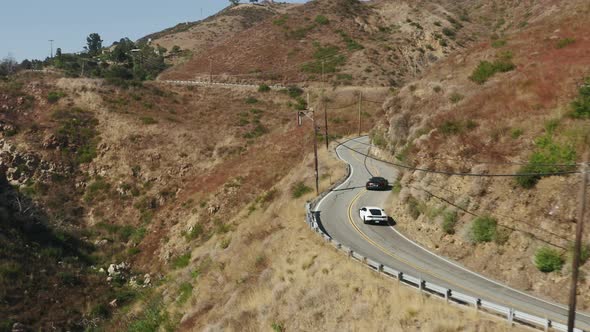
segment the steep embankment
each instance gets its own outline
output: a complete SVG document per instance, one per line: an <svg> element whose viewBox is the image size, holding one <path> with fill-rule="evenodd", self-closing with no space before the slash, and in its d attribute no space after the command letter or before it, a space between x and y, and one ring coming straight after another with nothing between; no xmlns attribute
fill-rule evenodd
<svg viewBox="0 0 590 332"><path fill-rule="evenodd" d="M575 170L576 166L549 166L545 164L570 164L579 161L588 141L588 119L585 92L580 86L590 74L588 52L590 48L589 28L586 23L590 5L581 1L574 2L544 1L531 6L525 22L505 30L506 18L494 23L498 28L492 38L436 64L420 79L409 83L387 102L387 122L373 132L373 141L382 147L380 155L386 157L395 155L394 160L423 168L463 173L467 172L481 174L555 172ZM453 258L471 268L521 289L562 302L566 301L570 272L571 243L575 229L577 201L575 194L579 182L577 176L501 178L447 176L420 172L406 172L400 182L399 194L392 203L391 212L400 219L399 227L434 251ZM589 293L581 292L582 309L587 310L590 303ZM588 287L588 280L582 280L582 288ZM578 106L571 103L578 99Z"/></svg>
<svg viewBox="0 0 590 332"><path fill-rule="evenodd" d="M382 86L398 86L450 52L462 48L477 38L485 30L457 12L458 7L450 3L444 7L434 2L409 3L400 1L391 2L386 1L363 2L344 0L311 1L303 5L291 8L284 13L265 20L253 27L232 36L222 43L212 45L205 53L195 56L184 64L172 68L161 75L161 79L194 79L198 77L208 77L211 72L216 80L233 81L247 80L256 81L263 80L297 82L322 80L322 71L326 75L325 79L334 84L346 84Z"/></svg>
<svg viewBox="0 0 590 332"><path fill-rule="evenodd" d="M228 7L218 13L200 21L181 23L168 29L148 35L139 40L146 41L151 40L152 44L159 45L167 49L168 53L167 59L174 64L181 63L192 57L202 55L209 49L223 43L236 34L256 25L260 22L273 16L278 15L294 5L288 4L276 4L271 6L250 4L245 4L237 6Z"/></svg>

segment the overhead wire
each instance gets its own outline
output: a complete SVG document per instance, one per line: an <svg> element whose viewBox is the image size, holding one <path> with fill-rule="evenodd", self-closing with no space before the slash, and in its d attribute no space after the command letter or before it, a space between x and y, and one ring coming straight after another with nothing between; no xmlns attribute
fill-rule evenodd
<svg viewBox="0 0 590 332"><path fill-rule="evenodd" d="M470 211L463 207L443 197L437 195L426 189L417 187L412 185L407 186L412 189L419 190L425 192L431 196L464 212L475 217L480 217L482 216ZM561 239L565 241L570 241L564 237L543 228L541 228L525 221L513 218L514 217L505 216L495 213L494 215L498 217L505 218L520 222L539 231L542 231L550 235ZM528 231L519 229L509 226L498 223L498 226L515 231L521 232L527 234L540 241L552 246L562 249L568 249L564 247L543 239ZM372 176L374 175L369 168L367 164L367 160L372 158L368 156L371 147L370 145L368 153L364 159L364 166L367 172ZM447 191L453 194L453 192L445 188L433 185L433 186Z"/></svg>
<svg viewBox="0 0 590 332"><path fill-rule="evenodd" d="M374 160L378 161L398 167L409 170L451 176L480 177L515 177L538 176L554 176L575 174L579 174L579 171L571 171L549 172L518 173L503 173L496 174L474 173L468 173L445 171L440 170L416 167L401 164L388 161L373 157L367 154L360 151L354 149L341 142L337 141L337 143L346 148L364 156L366 156Z"/></svg>
<svg viewBox="0 0 590 332"><path fill-rule="evenodd" d="M532 163L520 161L484 161L461 158L439 157L435 157L421 156L421 158L432 160L442 160L460 162L478 164L501 165L517 165L524 166L529 165ZM551 167L549 166L562 167L569 167L580 166L582 163L561 164L543 163L545 164L534 163L535 166L544 166ZM369 143L359 142L358 141L355 143L371 146L373 145Z"/></svg>

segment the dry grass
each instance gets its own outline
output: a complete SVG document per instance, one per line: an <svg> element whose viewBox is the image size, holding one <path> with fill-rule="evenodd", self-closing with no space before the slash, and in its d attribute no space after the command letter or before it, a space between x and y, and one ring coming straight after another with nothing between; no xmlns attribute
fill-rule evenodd
<svg viewBox="0 0 590 332"><path fill-rule="evenodd" d="M216 235L201 247L193 250L194 264L170 278L174 284L182 283L205 257L210 257L212 265L198 277L191 301L186 305L171 310L185 314L179 329L195 331L270 331L273 324L281 325L288 331L340 331L344 330L371 331L514 331L503 323L472 311L457 308L419 294L371 271L326 244L305 226L303 203L314 194L293 201L288 190L282 190L297 181L311 182L310 155L304 161L277 184L280 193L277 199L264 210L241 214L239 224L233 232L231 244L224 252L213 247L222 238ZM321 165L333 172L334 179L343 176L344 168L335 157L321 150ZM323 190L331 184L328 178L322 181Z"/></svg>

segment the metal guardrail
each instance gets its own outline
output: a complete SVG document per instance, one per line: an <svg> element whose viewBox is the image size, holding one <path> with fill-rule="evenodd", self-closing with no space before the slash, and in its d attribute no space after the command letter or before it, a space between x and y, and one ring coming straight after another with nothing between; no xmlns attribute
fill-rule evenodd
<svg viewBox="0 0 590 332"><path fill-rule="evenodd" d="M544 317L540 317L508 307L483 299L471 296L436 284L384 265L377 261L363 256L352 249L340 243L322 231L315 214L312 210L319 200L329 193L332 189L345 181L348 177L347 175L343 180L336 184L329 190L323 193L311 202L306 204L306 222L313 230L321 235L323 239L332 244L338 249L344 252L348 256L366 265L370 268L389 277L394 278L404 284L444 299L448 302L474 307L476 310L480 310L490 314L503 317L510 323L516 323L546 331L567 331L567 325L552 321ZM585 331L575 327L574 332L585 332ZM350 174L350 165L348 169L348 174Z"/></svg>

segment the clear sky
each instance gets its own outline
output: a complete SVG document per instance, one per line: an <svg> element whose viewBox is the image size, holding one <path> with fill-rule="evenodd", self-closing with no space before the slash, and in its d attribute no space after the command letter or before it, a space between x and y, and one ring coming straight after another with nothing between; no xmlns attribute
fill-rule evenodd
<svg viewBox="0 0 590 332"><path fill-rule="evenodd" d="M66 53L81 51L86 44L86 37L91 33L99 33L104 41L105 46L124 37L135 40L151 33L156 32L183 22L200 20L217 12L228 5L230 1L220 0L105 0L98 1L78 0L3 0L4 4L0 7L0 59L10 55L20 61L24 59L44 59L50 55L50 39L54 40L54 50L59 47ZM289 2L305 2L305 0L290 0Z"/></svg>

